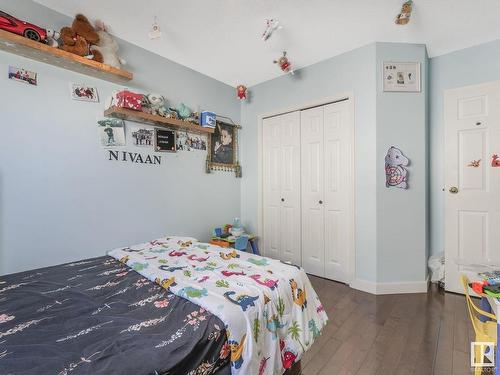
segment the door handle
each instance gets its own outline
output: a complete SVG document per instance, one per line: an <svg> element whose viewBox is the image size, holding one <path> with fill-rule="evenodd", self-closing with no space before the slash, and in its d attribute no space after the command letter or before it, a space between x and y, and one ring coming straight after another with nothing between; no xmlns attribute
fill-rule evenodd
<svg viewBox="0 0 500 375"><path fill-rule="evenodd" d="M453 194L457 194L459 191L460 190L456 187L454 186L450 188L449 191L449 192Z"/></svg>
<svg viewBox="0 0 500 375"><path fill-rule="evenodd" d="M320 199L318 203L320 204L323 204L323 201L321 200Z"/></svg>
<svg viewBox="0 0 500 375"><path fill-rule="evenodd" d="M281 198L281 202L284 202L286 200L283 198Z"/></svg>

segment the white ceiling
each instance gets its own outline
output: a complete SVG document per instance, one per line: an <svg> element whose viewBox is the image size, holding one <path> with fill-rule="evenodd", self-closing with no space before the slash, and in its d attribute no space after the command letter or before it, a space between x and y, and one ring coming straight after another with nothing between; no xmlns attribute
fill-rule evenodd
<svg viewBox="0 0 500 375"><path fill-rule="evenodd" d="M414 12L410 23L406 26L395 26L394 19L401 7L403 0L187 0L35 0L70 17L81 11L92 19L101 19L110 26L111 32L121 38L230 85L243 84L250 86L281 75L281 70L272 62L286 49L294 68L300 68L376 41L423 43L427 45L430 57L500 38L500 0L414 0ZM260 39L265 26L265 18L279 18L283 27L265 43ZM148 34L155 15L164 35L158 40L150 40Z"/></svg>

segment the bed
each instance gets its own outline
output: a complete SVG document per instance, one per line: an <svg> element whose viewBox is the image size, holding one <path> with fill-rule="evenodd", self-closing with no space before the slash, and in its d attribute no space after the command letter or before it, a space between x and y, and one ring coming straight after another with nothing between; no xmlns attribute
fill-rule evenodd
<svg viewBox="0 0 500 375"><path fill-rule="evenodd" d="M297 266L271 259L202 243L186 238L166 237L142 244L113 250L106 256L0 277L0 374L7 374L191 374L280 374L298 366L301 357L319 335L327 321L327 317L303 270Z"/></svg>

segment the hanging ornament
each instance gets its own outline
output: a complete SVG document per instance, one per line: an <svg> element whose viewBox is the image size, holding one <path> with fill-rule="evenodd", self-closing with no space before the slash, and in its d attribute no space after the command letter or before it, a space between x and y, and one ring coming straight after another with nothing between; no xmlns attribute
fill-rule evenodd
<svg viewBox="0 0 500 375"><path fill-rule="evenodd" d="M293 75L295 73L294 72L291 66L291 63L287 57L286 58L287 53L288 52L284 51L282 56L277 60L274 60L274 63L279 65L280 69L284 72L289 73Z"/></svg>
<svg viewBox="0 0 500 375"><path fill-rule="evenodd" d="M241 84L236 87L237 92L237 96L240 100L244 100L247 99L247 88L245 85L241 85Z"/></svg>
<svg viewBox="0 0 500 375"><path fill-rule="evenodd" d="M407 0L402 6L401 12L396 18L395 23L398 25L405 25L409 23L412 11L413 5L413 1L411 0Z"/></svg>
<svg viewBox="0 0 500 375"><path fill-rule="evenodd" d="M282 28L278 19L267 19L266 22L266 27L262 35L262 41L266 41L271 37L274 32L274 31L278 30Z"/></svg>
<svg viewBox="0 0 500 375"><path fill-rule="evenodd" d="M152 25L151 30L149 33L149 38L153 40L153 39L157 39L161 37L162 35L162 33L160 29L160 25L157 22L156 16Z"/></svg>

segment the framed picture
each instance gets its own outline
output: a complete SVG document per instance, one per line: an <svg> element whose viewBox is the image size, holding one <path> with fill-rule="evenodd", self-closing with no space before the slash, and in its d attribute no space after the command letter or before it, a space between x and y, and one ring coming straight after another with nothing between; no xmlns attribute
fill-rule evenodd
<svg viewBox="0 0 500 375"><path fill-rule="evenodd" d="M99 103L99 98L97 88L89 86L78 84L70 84L71 96L72 100L76 100Z"/></svg>
<svg viewBox="0 0 500 375"><path fill-rule="evenodd" d="M162 129L155 128L155 151L160 152L176 152L176 133L174 130Z"/></svg>
<svg viewBox="0 0 500 375"><path fill-rule="evenodd" d="M216 123L215 132L210 135L208 139L208 151L206 171L208 174L212 170L235 171L237 177L241 177L241 169L237 160L237 139L239 126L218 121Z"/></svg>
<svg viewBox="0 0 500 375"><path fill-rule="evenodd" d="M125 136L124 121L120 119L106 118L101 120L97 121L99 133L99 138L101 146L105 148L122 147L126 144L125 140Z"/></svg>
<svg viewBox="0 0 500 375"><path fill-rule="evenodd" d="M183 131L177 131L177 138L176 143L177 151L207 151L207 137L204 135L193 134Z"/></svg>
<svg viewBox="0 0 500 375"><path fill-rule="evenodd" d="M383 62L383 90L386 92L421 92L421 67L419 62Z"/></svg>
<svg viewBox="0 0 500 375"><path fill-rule="evenodd" d="M127 124L127 135L128 139L132 141L132 145L139 147L153 147L154 137L155 132L153 128L145 125Z"/></svg>
<svg viewBox="0 0 500 375"><path fill-rule="evenodd" d="M29 71L25 69L11 66L9 66L9 70L8 75L9 79L25 83L32 85L37 86L37 73L35 72Z"/></svg>

